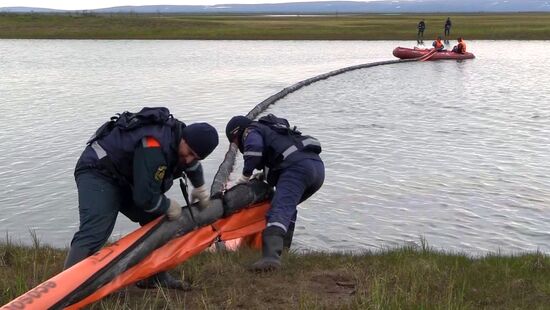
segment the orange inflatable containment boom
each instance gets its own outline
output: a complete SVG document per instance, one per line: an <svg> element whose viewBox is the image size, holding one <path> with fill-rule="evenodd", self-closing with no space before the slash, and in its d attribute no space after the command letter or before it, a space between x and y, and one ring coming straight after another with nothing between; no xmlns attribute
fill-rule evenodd
<svg viewBox="0 0 550 310"><path fill-rule="evenodd" d="M148 277L162 270L168 270L178 265L207 248L220 237L221 240L230 240L255 234L262 231L266 227L265 215L270 206L268 202L255 206L237 213L227 218L218 220L211 226L204 227L169 242L164 246L154 252L139 264L125 272L103 287L82 301L68 307L67 309L79 309L106 296L114 291Z"/></svg>
<svg viewBox="0 0 550 310"><path fill-rule="evenodd" d="M207 248L216 240L230 240L257 234L265 228L265 215L269 207L268 201L272 190L263 182L252 182L247 185L239 185L226 192L222 198L212 200L212 207L201 211L197 204L183 210L181 218L175 221L167 221L163 216L127 235L113 244L102 249L84 260L44 282L0 308L0 310L43 309L79 309L121 288L157 273L174 267Z"/></svg>

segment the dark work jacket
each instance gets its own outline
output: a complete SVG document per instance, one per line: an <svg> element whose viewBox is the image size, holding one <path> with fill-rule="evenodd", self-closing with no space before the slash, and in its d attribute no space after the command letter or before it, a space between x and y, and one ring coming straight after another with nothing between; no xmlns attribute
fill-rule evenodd
<svg viewBox="0 0 550 310"><path fill-rule="evenodd" d="M318 154L303 150L290 135L279 134L267 126L253 121L243 136L244 152L244 161L243 175L250 176L254 169L263 170L267 175L267 180L270 185L275 186L282 170L304 159L308 159L321 160ZM283 160L283 154L292 146L297 146L297 150L288 155Z"/></svg>
<svg viewBox="0 0 550 310"><path fill-rule="evenodd" d="M123 131L116 127L107 135L86 147L76 165L75 174L91 170L112 180L118 185L130 188L133 192L135 204L148 212L163 213L168 207L169 201L163 194L172 186L174 178L180 177L185 168L192 168L188 175L194 187L204 185L201 162L196 163L190 167L178 167L178 148L181 137L179 124L174 126L162 125L150 125L128 131ZM142 140L146 137L152 137L159 142L160 147L143 149ZM103 151L106 156L99 160ZM139 184L139 188L134 188L134 184ZM149 178L150 182L144 181Z"/></svg>

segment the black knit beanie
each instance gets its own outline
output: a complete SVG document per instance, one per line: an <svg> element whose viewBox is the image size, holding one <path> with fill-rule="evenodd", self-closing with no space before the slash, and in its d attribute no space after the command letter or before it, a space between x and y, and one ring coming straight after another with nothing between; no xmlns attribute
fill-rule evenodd
<svg viewBox="0 0 550 310"><path fill-rule="evenodd" d="M219 141L217 132L215 128L207 123L195 123L185 127L183 130L182 137L193 151L198 155L199 159L203 159L207 157L217 146Z"/></svg>

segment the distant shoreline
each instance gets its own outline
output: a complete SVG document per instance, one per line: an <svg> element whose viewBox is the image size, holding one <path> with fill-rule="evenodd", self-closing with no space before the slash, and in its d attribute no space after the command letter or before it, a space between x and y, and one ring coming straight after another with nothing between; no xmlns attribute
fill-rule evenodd
<svg viewBox="0 0 550 310"><path fill-rule="evenodd" d="M21 14L11 13L0 13L0 39L87 39L190 40L409 40L416 41L416 25L422 18L427 23L423 41L430 42L438 35L442 35L444 20L450 16L453 23L449 40L455 40L459 35L469 40L550 40L550 13L532 13L442 14L406 14L392 15L388 14L346 15L205 15L153 14L107 14L85 13L42 14L36 13Z"/></svg>

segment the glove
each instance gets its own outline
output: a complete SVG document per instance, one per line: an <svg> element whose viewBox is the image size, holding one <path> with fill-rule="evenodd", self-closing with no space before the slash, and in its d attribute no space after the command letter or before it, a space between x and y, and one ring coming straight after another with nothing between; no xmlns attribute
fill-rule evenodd
<svg viewBox="0 0 550 310"><path fill-rule="evenodd" d="M173 199L170 199L170 203L169 207L166 212L166 215L170 221L178 219L181 216L182 210L181 206Z"/></svg>
<svg viewBox="0 0 550 310"><path fill-rule="evenodd" d="M238 179L236 183L237 185L240 184L245 184L249 181L250 177L250 176L241 175L239 179Z"/></svg>
<svg viewBox="0 0 550 310"><path fill-rule="evenodd" d="M210 207L210 195L206 186L206 184L204 184L198 188L194 188L191 193L191 198L192 202L194 202L198 200L200 209L205 209L209 207Z"/></svg>
<svg viewBox="0 0 550 310"><path fill-rule="evenodd" d="M256 179L260 181L264 181L265 177L264 172L262 171L260 172L258 172L253 175L252 175L251 179Z"/></svg>

